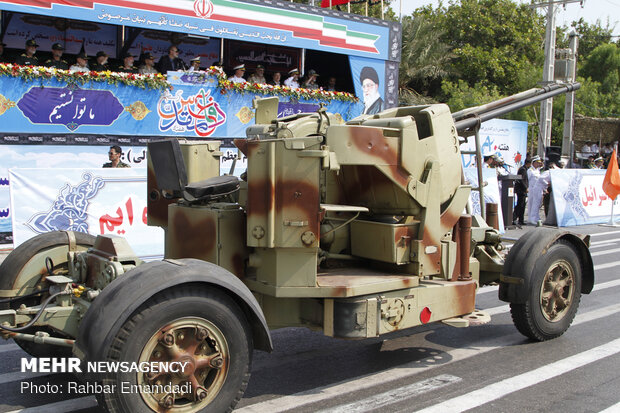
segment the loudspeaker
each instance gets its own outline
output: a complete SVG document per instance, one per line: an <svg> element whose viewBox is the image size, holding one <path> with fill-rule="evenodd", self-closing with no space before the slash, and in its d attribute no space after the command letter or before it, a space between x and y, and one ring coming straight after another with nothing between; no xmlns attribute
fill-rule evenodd
<svg viewBox="0 0 620 413"><path fill-rule="evenodd" d="M561 146L548 146L547 148L546 146L545 157L547 162L559 162L561 157Z"/></svg>

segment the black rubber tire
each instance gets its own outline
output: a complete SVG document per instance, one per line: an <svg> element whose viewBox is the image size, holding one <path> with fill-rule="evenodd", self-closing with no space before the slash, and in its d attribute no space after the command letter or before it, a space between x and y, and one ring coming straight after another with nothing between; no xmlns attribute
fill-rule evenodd
<svg viewBox="0 0 620 413"><path fill-rule="evenodd" d="M531 339L537 341L545 341L559 337L569 328L577 312L581 296L582 272L577 252L571 244L560 240L553 244L544 255L537 258L531 278L531 284L527 301L523 304L510 304L512 319L519 332ZM545 317L541 302L541 287L548 270L558 262L562 262L568 265L574 274L573 297L568 306L565 314L558 321L550 321Z"/></svg>
<svg viewBox="0 0 620 413"><path fill-rule="evenodd" d="M225 381L214 399L206 407L196 411L217 413L224 412L231 412L243 395L249 381L253 346L251 330L241 309L229 296L219 290L195 287L190 284L167 290L153 297L139 308L129 319L125 321L107 351L106 361L137 362L143 349L151 337L168 324L185 317L199 317L207 320L216 325L223 334L229 347L230 361L223 364L229 366ZM116 392L103 394L99 399L106 411L118 413L149 413L153 412L144 401L138 392L123 393L118 390L122 383L137 384L137 373L125 373L119 372L102 374L102 385L115 385ZM175 408L165 411L173 413Z"/></svg>
<svg viewBox="0 0 620 413"><path fill-rule="evenodd" d="M9 290L17 289L22 287L14 284L25 265L34 257L39 254L45 254L46 250L68 244L67 233L60 231L54 231L35 236L20 245L8 255L0 265L0 289ZM41 344L16 339L15 342L27 353L35 357L71 357L71 349L57 346ZM96 237L86 233L74 232L77 245L88 248L94 245ZM12 303L0 303L0 309L18 308L20 304L37 305L43 301L42 297L35 297ZM24 333L32 333L32 331L44 331L56 336L60 335L47 327L35 327L24 331ZM67 262L54 262L54 268L62 267ZM42 275L46 268L41 268Z"/></svg>

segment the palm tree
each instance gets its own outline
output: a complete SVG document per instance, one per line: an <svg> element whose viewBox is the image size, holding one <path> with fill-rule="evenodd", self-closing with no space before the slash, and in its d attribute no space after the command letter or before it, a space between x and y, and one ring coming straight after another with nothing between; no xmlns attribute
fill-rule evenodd
<svg viewBox="0 0 620 413"><path fill-rule="evenodd" d="M402 19L402 51L399 72L399 92L401 96L401 100L408 104L421 103L427 101L421 95L433 95L433 90L439 86L442 79L451 74L451 68L450 63L454 56L451 52L451 47L440 40L443 33L439 30L424 16L418 16L414 18L407 16Z"/></svg>

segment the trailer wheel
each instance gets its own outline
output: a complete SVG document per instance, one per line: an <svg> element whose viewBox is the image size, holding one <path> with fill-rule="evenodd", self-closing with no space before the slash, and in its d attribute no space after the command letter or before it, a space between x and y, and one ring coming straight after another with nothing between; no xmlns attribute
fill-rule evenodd
<svg viewBox="0 0 620 413"><path fill-rule="evenodd" d="M230 412L241 398L249 381L252 350L252 338L249 326L242 311L232 299L218 290L205 290L188 285L162 292L140 307L121 327L107 352L107 361L115 362L144 363L158 362L175 369L186 363L181 371L150 373L130 372L108 373L103 376L102 384L114 386L115 392L104 394L101 398L106 409L111 412L125 413L156 412L164 411L173 413L200 412Z"/></svg>
<svg viewBox="0 0 620 413"><path fill-rule="evenodd" d="M29 291L42 285L42 279L47 273L45 261L46 257L51 257L54 265L52 270L53 274L62 273L67 269L67 253L69 249L69 240L66 232L54 231L38 235L24 242L8 255L0 265L0 290L22 290ZM32 342L15 339L16 343L29 354L35 357L70 356L72 349L45 344L39 344ZM78 232L73 232L77 249L83 251L93 246L96 238L89 234ZM17 309L21 303L30 306L40 304L46 297L42 295L10 303L0 303L0 309ZM48 327L34 327L23 332L30 333L34 331L42 331L47 332L54 336L60 335ZM25 295L25 293L20 293L15 296Z"/></svg>
<svg viewBox="0 0 620 413"><path fill-rule="evenodd" d="M574 318L580 302L581 292L582 272L577 253L571 245L562 241L558 241L549 247L548 251L537 259L531 279L528 300L523 304L510 304L513 321L519 332L536 341L543 341L559 337L568 329Z"/></svg>

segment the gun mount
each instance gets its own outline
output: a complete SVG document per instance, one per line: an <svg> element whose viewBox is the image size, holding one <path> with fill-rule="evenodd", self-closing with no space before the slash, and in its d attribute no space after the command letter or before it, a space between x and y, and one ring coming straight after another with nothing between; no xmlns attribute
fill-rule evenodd
<svg viewBox="0 0 620 413"><path fill-rule="evenodd" d="M501 299L509 302L517 330L539 342L557 337L568 329L576 312L580 294L592 291L594 277L587 237L545 228L532 230L507 251L498 231L467 209L471 189L463 177L459 136L475 132L480 122L580 86L576 84L537 89L454 114L443 104L395 108L344 123L340 116L320 111L275 119L277 98L256 101L256 125L247 128L247 137L234 142L249 164L243 179L219 175L219 142L171 140L149 142L148 221L166 230L165 260L142 264L120 238L60 232L44 234L18 247L0 266L0 296L9 297L0 313L1 332L32 354L62 354L68 350L84 361L187 363L192 367L173 375L104 373L85 379L117 386L124 380L136 385L170 384L186 390L101 395L99 402L110 411L226 411L234 407L248 380L252 349L272 350L269 329L301 325L334 337L362 339L434 322L462 327L489 322L489 316L475 308L477 287L498 282Z"/></svg>

